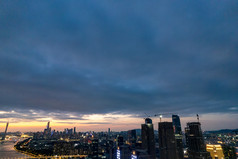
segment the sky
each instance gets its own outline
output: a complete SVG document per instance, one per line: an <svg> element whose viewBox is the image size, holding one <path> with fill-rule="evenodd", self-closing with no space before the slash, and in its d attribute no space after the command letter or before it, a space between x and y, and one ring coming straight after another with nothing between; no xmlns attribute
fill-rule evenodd
<svg viewBox="0 0 238 159"><path fill-rule="evenodd" d="M200 114L203 130L213 130L227 128L238 128L238 30L238 0L200 0L196 1L184 0L161 1L157 0L145 1L127 0L113 1L80 1L72 0L68 1L54 0L49 1L13 0L0 1L0 132L4 131L5 123L10 122L9 131L39 131L45 128L47 121L51 121L51 127L59 130L76 126L78 130L87 131L85 130L106 131L108 127L116 131L140 128L140 124L144 123L145 113L151 116L162 113L179 114L183 125L191 121L196 121L196 114ZM156 129L159 118L152 117ZM163 120L171 121L170 115L166 115Z"/></svg>

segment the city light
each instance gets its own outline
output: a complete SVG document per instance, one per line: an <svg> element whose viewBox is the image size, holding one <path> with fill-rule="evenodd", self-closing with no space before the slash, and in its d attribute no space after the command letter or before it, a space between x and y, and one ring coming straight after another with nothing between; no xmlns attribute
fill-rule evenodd
<svg viewBox="0 0 238 159"><path fill-rule="evenodd" d="M238 159L238 27L238 1L232 0L211 1L207 0L199 1L190 0L174 1L132 1L128 0L108 1L39 1L1 0L0 5L0 159L22 159L39 158L64 159L68 158L91 159Z"/></svg>
<svg viewBox="0 0 238 159"><path fill-rule="evenodd" d="M117 159L120 159L121 155L120 152L120 148L118 146L117 151Z"/></svg>

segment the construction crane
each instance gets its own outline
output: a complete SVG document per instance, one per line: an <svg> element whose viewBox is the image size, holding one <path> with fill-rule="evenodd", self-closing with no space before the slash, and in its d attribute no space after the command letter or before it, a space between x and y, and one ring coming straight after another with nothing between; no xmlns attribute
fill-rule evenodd
<svg viewBox="0 0 238 159"><path fill-rule="evenodd" d="M152 116L147 114L148 113L144 113L146 116L146 118L143 118L146 119L147 118L158 117L160 118L160 123L162 121L162 117L165 115L169 115L178 114L176 113L172 113L168 112L170 113L159 113Z"/></svg>
<svg viewBox="0 0 238 159"><path fill-rule="evenodd" d="M153 116L146 114L148 113L143 113L147 116L143 119L150 118Z"/></svg>
<svg viewBox="0 0 238 159"><path fill-rule="evenodd" d="M177 113L161 113L159 114L155 114L154 117L155 117L159 116L160 120L160 123L162 121L162 117L165 115L172 115Z"/></svg>

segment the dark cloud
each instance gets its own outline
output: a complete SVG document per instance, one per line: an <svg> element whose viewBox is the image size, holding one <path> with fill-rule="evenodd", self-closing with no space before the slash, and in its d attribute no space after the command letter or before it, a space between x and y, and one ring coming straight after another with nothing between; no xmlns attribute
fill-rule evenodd
<svg viewBox="0 0 238 159"><path fill-rule="evenodd" d="M60 112L53 117L63 119L61 112L82 114L120 112L125 113L183 112L185 114L219 112L237 112L238 94L238 56L237 52L238 32L238 1L208 1L204 0L198 1L172 1L168 2L156 1L122 1L118 2L98 1L41 1L37 2L22 0L24 1L0 1L0 105L2 110L15 109L26 109L42 110L48 112ZM82 120L81 116L75 118ZM71 118L66 115L66 119Z"/></svg>
<svg viewBox="0 0 238 159"><path fill-rule="evenodd" d="M77 121L88 120L81 115L79 115L75 113L55 113L39 110L28 110L22 109L24 110L16 109L16 111L4 111L0 112L0 118L6 121L14 122L14 123L18 122L22 122L22 121L26 122L36 121L43 122L47 122L51 120L62 121L62 120L66 121L73 120L76 122Z"/></svg>

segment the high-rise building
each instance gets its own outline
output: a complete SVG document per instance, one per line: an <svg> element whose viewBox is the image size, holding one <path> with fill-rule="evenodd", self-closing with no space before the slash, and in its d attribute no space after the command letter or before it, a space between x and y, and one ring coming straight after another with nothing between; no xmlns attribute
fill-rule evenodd
<svg viewBox="0 0 238 159"><path fill-rule="evenodd" d="M120 159L131 159L131 151L129 145L123 145L119 147L118 148L117 153L117 157L115 158Z"/></svg>
<svg viewBox="0 0 238 159"><path fill-rule="evenodd" d="M124 141L123 136L118 136L117 139L117 146L119 146L119 147L123 145L124 143Z"/></svg>
<svg viewBox="0 0 238 159"><path fill-rule="evenodd" d="M44 129L44 134L43 132L44 139L49 139L51 137L51 133L50 122L48 122L47 125L46 129Z"/></svg>
<svg viewBox="0 0 238 159"><path fill-rule="evenodd" d="M177 149L176 148L176 142L174 132L173 126L172 122L160 122L159 125L159 145L160 159L178 159Z"/></svg>
<svg viewBox="0 0 238 159"><path fill-rule="evenodd" d="M153 126L152 121L150 118L146 118L145 120L145 124L143 124L141 125L142 129L141 132L142 130L141 134L142 138L142 148L146 150L147 150L148 154L148 159L155 159L156 157L155 143L154 134L154 130Z"/></svg>
<svg viewBox="0 0 238 159"><path fill-rule="evenodd" d="M181 124L180 121L180 117L177 115L172 115L172 120L175 133L176 134L182 134Z"/></svg>
<svg viewBox="0 0 238 159"><path fill-rule="evenodd" d="M109 127L108 130L108 137L110 137L111 133L110 135L111 131Z"/></svg>
<svg viewBox="0 0 238 159"><path fill-rule="evenodd" d="M136 150L132 150L131 159L148 159L148 152L146 150L138 149L134 149Z"/></svg>
<svg viewBox="0 0 238 159"><path fill-rule="evenodd" d="M172 115L172 121L175 135L176 145L177 152L178 156L178 159L184 159L183 143L182 138L183 138L182 133L181 125L180 121L180 117L177 115Z"/></svg>
<svg viewBox="0 0 238 159"><path fill-rule="evenodd" d="M206 151L207 149L208 153L209 151L212 158L213 159L224 159L224 156L222 146L220 145L207 144L206 147Z"/></svg>
<svg viewBox="0 0 238 159"><path fill-rule="evenodd" d="M98 155L99 151L98 153L99 149L98 151L99 147L99 143L98 139L93 139L92 142L92 147L91 145L92 153L92 159L98 159L99 158Z"/></svg>
<svg viewBox="0 0 238 159"><path fill-rule="evenodd" d="M132 145L130 146L135 147L136 141L136 130L129 130L128 133L128 139L129 145Z"/></svg>
<svg viewBox="0 0 238 159"><path fill-rule="evenodd" d="M187 123L187 128L185 129L186 133L186 141L188 148L188 157L192 159L211 159L210 153L206 151L206 146L204 141L200 122L190 122L192 123Z"/></svg>
<svg viewBox="0 0 238 159"><path fill-rule="evenodd" d="M76 127L74 127L74 134L76 134Z"/></svg>
<svg viewBox="0 0 238 159"><path fill-rule="evenodd" d="M51 128L50 127L50 120L47 124L47 129Z"/></svg>

